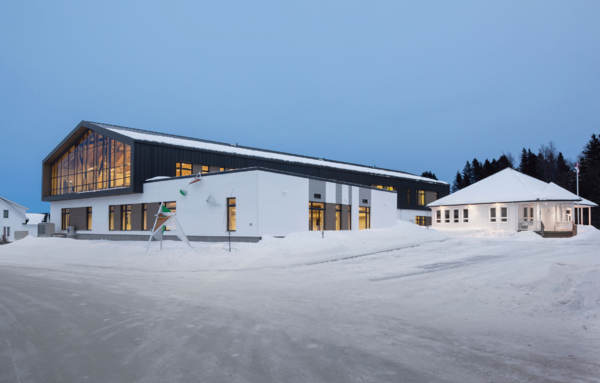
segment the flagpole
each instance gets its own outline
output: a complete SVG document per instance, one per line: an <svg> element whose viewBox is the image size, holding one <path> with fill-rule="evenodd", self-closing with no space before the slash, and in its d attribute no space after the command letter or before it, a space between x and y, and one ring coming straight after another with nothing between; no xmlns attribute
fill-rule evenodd
<svg viewBox="0 0 600 383"><path fill-rule="evenodd" d="M580 173L579 166L579 162L577 162L576 165L576 188L577 196L579 196L579 171Z"/></svg>

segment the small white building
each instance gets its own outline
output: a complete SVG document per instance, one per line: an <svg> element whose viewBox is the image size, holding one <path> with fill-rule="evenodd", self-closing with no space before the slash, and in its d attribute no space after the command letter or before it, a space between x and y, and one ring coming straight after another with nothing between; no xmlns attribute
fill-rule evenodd
<svg viewBox="0 0 600 383"><path fill-rule="evenodd" d="M493 231L535 231L547 236L556 235L576 235L574 215L575 207L598 206L593 202L585 200L573 193L551 182L547 183L519 172L511 168L507 168L493 175L427 205L432 209L433 227L440 229L481 229ZM590 208L588 217L592 217Z"/></svg>
<svg viewBox="0 0 600 383"><path fill-rule="evenodd" d="M26 221L26 212L28 208L17 203L2 197L0 197L0 209L1 213L0 220L0 227L2 230L0 234L0 242L11 242L15 240L15 234L23 230L23 225Z"/></svg>
<svg viewBox="0 0 600 383"><path fill-rule="evenodd" d="M72 226L76 232L76 238L87 239L138 240L148 237L161 202L175 212L184 232L190 240L205 241L225 241L231 236L232 241L257 241L264 236L283 236L293 232L331 230L355 230L387 227L396 224L396 192L367 187L261 168L249 168L202 174L200 181L193 183L195 176L155 177L143 183L143 193L108 195L51 202L51 221L57 229L63 231Z"/></svg>

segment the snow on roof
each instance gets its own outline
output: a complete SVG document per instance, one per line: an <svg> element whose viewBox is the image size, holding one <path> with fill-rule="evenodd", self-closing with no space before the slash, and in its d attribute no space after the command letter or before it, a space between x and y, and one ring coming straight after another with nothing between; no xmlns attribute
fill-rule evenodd
<svg viewBox="0 0 600 383"><path fill-rule="evenodd" d="M581 201L576 203L578 204L577 205L587 206L596 207L599 205L591 201L581 197Z"/></svg>
<svg viewBox="0 0 600 383"><path fill-rule="evenodd" d="M135 140L161 143L165 144L222 152L231 153L248 156L279 160L313 165L330 167L347 170L386 176L397 177L433 183L446 184L446 182L419 176L403 172L329 160L271 151L197 139L170 135L165 134L122 127L106 124L93 122L93 124L122 135L126 136Z"/></svg>
<svg viewBox="0 0 600 383"><path fill-rule="evenodd" d="M32 225L34 224L38 224L43 222L46 215L42 213L26 213L26 215L27 223Z"/></svg>
<svg viewBox="0 0 600 383"><path fill-rule="evenodd" d="M535 201L579 201L582 199L575 194L551 182L547 183L519 172L511 168L507 168L447 196L428 204L429 207L449 205L461 205L485 203L510 202Z"/></svg>
<svg viewBox="0 0 600 383"><path fill-rule="evenodd" d="M12 201L0 196L0 200L4 201L7 204L15 209L24 211L28 209L28 208L24 206Z"/></svg>

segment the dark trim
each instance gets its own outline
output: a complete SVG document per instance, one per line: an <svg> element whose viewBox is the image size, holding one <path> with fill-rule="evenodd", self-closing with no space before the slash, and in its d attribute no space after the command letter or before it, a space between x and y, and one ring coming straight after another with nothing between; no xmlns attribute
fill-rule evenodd
<svg viewBox="0 0 600 383"><path fill-rule="evenodd" d="M87 198L100 197L111 196L116 195L131 194L135 193L133 185L128 187L118 188L104 189L95 191L76 193L43 196L42 201L52 202L53 201L70 200Z"/></svg>
<svg viewBox="0 0 600 383"><path fill-rule="evenodd" d="M140 241L148 241L149 237L149 234L99 234L83 233L77 232L76 239L89 240L107 240ZM189 235L187 240L198 242L225 242L229 241L229 236L197 236ZM260 241L263 238L259 236L235 236L231 235L231 242L246 242L255 243ZM165 240L171 240L180 241L180 239L175 235L166 235L162 238Z"/></svg>

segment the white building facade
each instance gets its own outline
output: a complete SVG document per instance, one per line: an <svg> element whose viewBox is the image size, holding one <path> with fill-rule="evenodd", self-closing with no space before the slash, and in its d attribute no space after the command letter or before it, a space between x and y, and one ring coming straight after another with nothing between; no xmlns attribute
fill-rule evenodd
<svg viewBox="0 0 600 383"><path fill-rule="evenodd" d="M28 208L0 196L0 227L1 231L0 234L0 241L6 241L11 242L15 240L15 236L19 236L19 231L23 231L23 226L26 221L26 209Z"/></svg>
<svg viewBox="0 0 600 383"><path fill-rule="evenodd" d="M507 168L478 182L427 205L432 209L433 227L440 229L463 229L512 232L521 231L533 231L541 233L576 233L575 221L574 217L575 207L582 203L582 198L553 183L546 183L521 173L511 168ZM586 203L595 204L590 201Z"/></svg>
<svg viewBox="0 0 600 383"><path fill-rule="evenodd" d="M195 176L161 177L145 182L141 193L94 197L51 202L51 222L60 230L65 230L70 226L76 229L76 238L127 240L148 239L160 203L175 211L182 230L190 240L207 241L223 241L231 237L232 241L257 241L264 236L284 236L293 232L312 230L355 230L393 226L396 221L396 192L312 178L267 169L249 168L204 174L197 183Z"/></svg>

